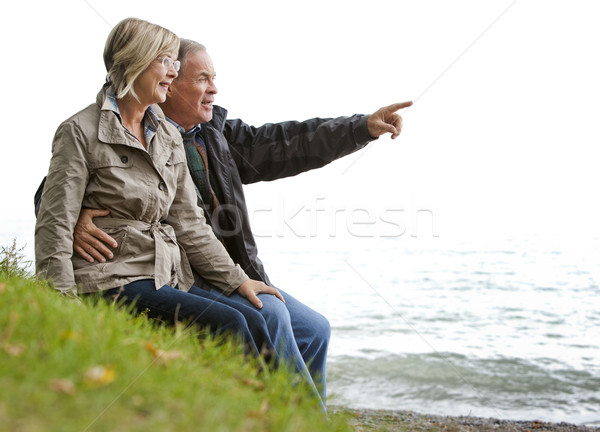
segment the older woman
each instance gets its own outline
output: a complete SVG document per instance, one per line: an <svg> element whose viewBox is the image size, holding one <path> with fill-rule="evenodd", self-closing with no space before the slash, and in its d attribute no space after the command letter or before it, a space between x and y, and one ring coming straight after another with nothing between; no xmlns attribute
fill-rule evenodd
<svg viewBox="0 0 600 432"><path fill-rule="evenodd" d="M199 295L194 285L190 266L226 294L236 291L249 299L259 293L270 293L284 300L277 290L258 281L250 280L241 268L232 261L222 244L217 240L196 203L195 189L188 171L181 135L164 117L157 103L164 102L171 82L177 77L179 39L175 34L159 26L134 18L122 20L109 34L104 53L104 60L108 73L107 83L99 93L96 102L63 122L57 130L52 147L52 157L38 216L35 235L36 266L38 275L50 279L59 292L84 294L102 291L104 295L121 298L162 319L188 321L238 333L247 342L269 343L263 318L245 315L230 307ZM73 232L81 207L102 208L110 211L109 216L96 219L97 224L117 240L118 246L113 251L113 258L105 263L90 263L73 255Z"/></svg>

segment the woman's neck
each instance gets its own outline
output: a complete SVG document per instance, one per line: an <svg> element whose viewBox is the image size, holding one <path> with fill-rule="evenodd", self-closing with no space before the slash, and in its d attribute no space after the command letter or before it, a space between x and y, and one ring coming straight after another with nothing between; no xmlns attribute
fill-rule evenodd
<svg viewBox="0 0 600 432"><path fill-rule="evenodd" d="M120 112L123 125L130 132L146 147L143 131L143 127L142 122L148 106L140 103L134 98L130 96L126 96L125 98L117 100L117 104Z"/></svg>
<svg viewBox="0 0 600 432"><path fill-rule="evenodd" d="M124 123L141 123L148 106L139 102L134 98L130 96L126 96L125 98L117 100L117 104L121 115L121 117Z"/></svg>

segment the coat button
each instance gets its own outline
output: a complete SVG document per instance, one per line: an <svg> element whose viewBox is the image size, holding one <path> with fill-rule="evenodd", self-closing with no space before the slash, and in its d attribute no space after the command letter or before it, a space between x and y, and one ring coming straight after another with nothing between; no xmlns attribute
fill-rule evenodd
<svg viewBox="0 0 600 432"><path fill-rule="evenodd" d="M126 156L121 156L121 162L125 164L126 163L128 162L128 157Z"/></svg>
<svg viewBox="0 0 600 432"><path fill-rule="evenodd" d="M165 191L167 187L165 183L161 181L158 186L161 191Z"/></svg>

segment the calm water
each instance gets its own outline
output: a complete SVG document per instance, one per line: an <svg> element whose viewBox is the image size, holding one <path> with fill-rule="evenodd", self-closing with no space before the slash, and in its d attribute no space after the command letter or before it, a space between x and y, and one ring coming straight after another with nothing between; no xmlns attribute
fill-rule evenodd
<svg viewBox="0 0 600 432"><path fill-rule="evenodd" d="M598 240L583 240L570 244L539 238L526 241L479 242L479 246L448 244L442 241L421 242L416 239L382 239L316 240L261 239L261 254L274 283L326 315L332 324L332 339L328 367L328 390L332 397L330 403L353 407L399 409L435 414L489 416L506 419L536 419L600 425L600 273Z"/></svg>

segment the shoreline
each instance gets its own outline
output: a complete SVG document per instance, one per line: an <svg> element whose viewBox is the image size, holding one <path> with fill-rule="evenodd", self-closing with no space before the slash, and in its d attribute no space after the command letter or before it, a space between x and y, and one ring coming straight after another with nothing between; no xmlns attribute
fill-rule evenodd
<svg viewBox="0 0 600 432"><path fill-rule="evenodd" d="M375 409L361 409L338 406L332 406L329 410L333 413L344 413L350 418L349 422L356 432L383 431L453 431L484 431L507 432L527 431L531 432L542 431L565 432L600 432L600 426L591 426L572 424L563 422L555 423L536 420L502 420L498 419L466 416L446 416L422 414L411 411Z"/></svg>

